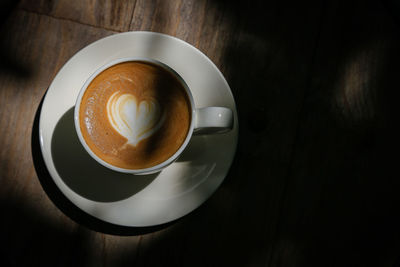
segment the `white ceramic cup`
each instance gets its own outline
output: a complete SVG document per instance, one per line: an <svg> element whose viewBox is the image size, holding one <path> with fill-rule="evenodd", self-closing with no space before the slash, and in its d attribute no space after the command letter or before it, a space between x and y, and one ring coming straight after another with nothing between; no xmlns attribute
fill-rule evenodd
<svg viewBox="0 0 400 267"><path fill-rule="evenodd" d="M141 175L155 173L160 171L176 160L185 149L193 135L198 134L211 134L224 133L232 129L234 120L232 110L225 107L211 107L195 108L194 101L190 89L180 75L171 68L165 64L150 58L132 57L114 60L96 70L87 80L81 89L77 98L74 113L75 128L79 139L85 149L97 162L110 169L118 172L135 174L136 175ZM83 137L80 126L79 113L82 98L88 86L96 76L106 69L114 65L128 61L145 62L157 65L175 76L181 83L186 91L190 104L192 114L188 133L181 147L170 157L161 163L151 167L143 169L127 169L114 166L101 159L90 149Z"/></svg>

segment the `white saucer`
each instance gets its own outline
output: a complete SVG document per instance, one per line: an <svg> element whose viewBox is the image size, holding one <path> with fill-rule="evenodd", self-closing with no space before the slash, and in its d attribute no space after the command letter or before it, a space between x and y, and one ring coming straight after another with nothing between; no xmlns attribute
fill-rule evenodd
<svg viewBox="0 0 400 267"><path fill-rule="evenodd" d="M167 35L149 32L126 32L101 39L84 48L72 57L60 70L49 87L42 106L39 125L40 144L44 160L49 172L55 183L65 196L78 207L87 213L101 220L118 225L136 227L160 225L179 218L194 210L210 197L223 181L232 163L237 144L238 132L238 123L234 99L228 84L219 70L206 56L194 47L183 41ZM102 167L89 156L80 145L74 128L73 117L73 108L80 89L86 80L97 68L114 59L133 56L148 57L159 61L168 65L181 75L191 89L196 107L221 106L232 108L235 115L235 125L233 130L226 134L194 137L188 147L178 160L157 175L139 176L117 173Z"/></svg>

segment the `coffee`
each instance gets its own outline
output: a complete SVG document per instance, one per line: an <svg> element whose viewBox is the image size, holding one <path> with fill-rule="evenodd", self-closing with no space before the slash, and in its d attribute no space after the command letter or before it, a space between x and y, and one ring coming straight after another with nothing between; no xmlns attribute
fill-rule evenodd
<svg viewBox="0 0 400 267"><path fill-rule="evenodd" d="M151 167L163 162L172 156L181 146L185 140L189 130L191 118L191 108L189 99L181 82L168 71L157 65L146 62L133 61L116 64L101 72L91 81L82 97L79 112L79 122L82 135L89 148L101 159L114 166L126 169L142 169Z"/></svg>

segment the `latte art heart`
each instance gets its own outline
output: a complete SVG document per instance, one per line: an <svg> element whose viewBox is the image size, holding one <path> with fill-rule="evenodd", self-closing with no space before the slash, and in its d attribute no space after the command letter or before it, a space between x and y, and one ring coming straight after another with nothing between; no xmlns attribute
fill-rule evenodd
<svg viewBox="0 0 400 267"><path fill-rule="evenodd" d="M114 129L120 134L127 139L127 143L131 145L136 146L139 142L155 133L162 125L165 119L165 116L161 114L161 107L155 99L149 100L143 100L139 103L134 95L128 93L122 94L115 92L109 99L107 103L107 115L110 122Z"/></svg>

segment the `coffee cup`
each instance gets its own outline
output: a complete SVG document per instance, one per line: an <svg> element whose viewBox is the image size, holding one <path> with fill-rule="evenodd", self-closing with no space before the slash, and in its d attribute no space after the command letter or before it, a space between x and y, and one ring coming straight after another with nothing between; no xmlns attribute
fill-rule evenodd
<svg viewBox="0 0 400 267"><path fill-rule="evenodd" d="M181 76L169 66L156 60L148 58L132 57L114 60L96 70L87 80L81 89L77 98L74 113L75 128L79 139L86 151L99 163L108 168L118 172L140 175L159 172L177 159L185 149L193 135L202 134L217 134L224 133L232 129L234 119L232 110L225 107L210 107L196 108L194 102L190 88Z"/></svg>

